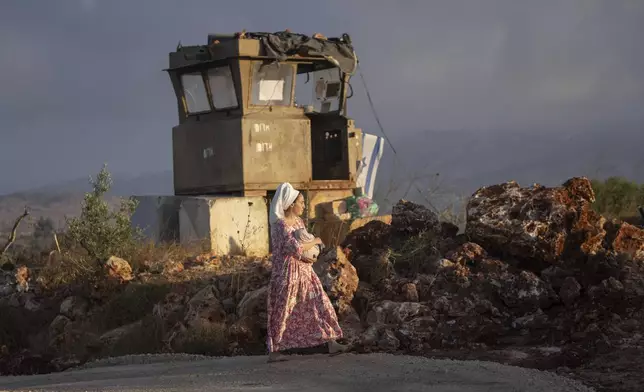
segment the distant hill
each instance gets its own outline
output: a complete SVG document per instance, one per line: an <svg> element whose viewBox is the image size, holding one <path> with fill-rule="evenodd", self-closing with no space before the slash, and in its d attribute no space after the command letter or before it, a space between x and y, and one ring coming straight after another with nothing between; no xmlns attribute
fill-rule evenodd
<svg viewBox="0 0 644 392"><path fill-rule="evenodd" d="M430 188L438 186L441 192L447 195L469 196L477 189L483 186L514 180L523 185L538 183L548 186L556 186L575 175L601 179L611 176L622 176L644 184L644 155L640 146L644 146L644 128L624 130L571 132L564 133L546 132L539 133L485 132L459 131L423 132L403 138L390 135L405 164L396 164L391 150L387 148L378 175L376 194L381 196L387 193L392 181L402 183L390 198L396 200L409 186L404 180L417 175L424 175L428 179L416 181L424 193ZM407 197L411 200L423 200L413 188ZM435 172L440 174L436 179Z"/></svg>
<svg viewBox="0 0 644 392"><path fill-rule="evenodd" d="M41 216L51 218L57 227L62 227L65 222L65 217L74 216L79 213L84 194L92 189L88 177L55 184L51 184L28 190L0 196L0 232L6 231L18 215L22 213L26 205L31 209L30 218L21 226L22 232L31 232L31 224ZM110 201L117 205L119 197L128 197L132 195L173 194L173 186L172 173L168 171L133 176L121 175L113 175L113 185L109 195Z"/></svg>
<svg viewBox="0 0 644 392"><path fill-rule="evenodd" d="M410 200L424 202L427 196L439 207L447 206L455 200L464 198L482 186L514 180L523 185L529 185L536 182L553 187L574 176L601 178L616 175L644 183L644 156L640 148L644 143L644 132L630 127L628 130L569 132L564 133L546 132L525 133L489 131L429 131L408 135L390 135L405 164L396 163L391 149L387 148L378 172L376 191L376 199L386 212L391 203L404 196ZM63 223L65 215L72 215L78 212L83 193L90 189L87 177L40 187L0 197L0 225L12 221L27 204L32 208L33 216L50 216L57 223ZM135 175L113 174L114 182L111 197L136 195L173 194L173 179L170 171ZM425 176L411 187L409 180L415 176ZM425 195L421 197L415 189L416 185ZM429 188L436 188L432 193Z"/></svg>
<svg viewBox="0 0 644 392"><path fill-rule="evenodd" d="M109 193L113 195L120 196L155 194L173 194L173 180L171 171L161 171L161 172L138 174L139 175L117 174L112 173L113 185ZM88 173L87 177L70 180L46 185L15 193L16 194L58 194L83 193L91 190L91 186L89 182L89 176L96 173Z"/></svg>

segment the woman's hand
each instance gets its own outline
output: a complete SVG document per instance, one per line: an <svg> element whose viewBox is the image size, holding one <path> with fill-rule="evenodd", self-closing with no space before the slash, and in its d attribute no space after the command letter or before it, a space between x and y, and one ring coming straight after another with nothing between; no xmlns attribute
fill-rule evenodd
<svg viewBox="0 0 644 392"><path fill-rule="evenodd" d="M322 240L318 237L316 237L313 242L316 244L314 245L321 245L323 244Z"/></svg>
<svg viewBox="0 0 644 392"><path fill-rule="evenodd" d="M316 260L309 258L303 256L300 260L306 263L311 264L315 263Z"/></svg>

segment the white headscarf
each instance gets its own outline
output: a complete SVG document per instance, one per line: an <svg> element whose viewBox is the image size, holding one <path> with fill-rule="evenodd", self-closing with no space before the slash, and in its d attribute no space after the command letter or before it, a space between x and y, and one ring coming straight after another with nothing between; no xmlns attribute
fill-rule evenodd
<svg viewBox="0 0 644 392"><path fill-rule="evenodd" d="M287 182L281 184L277 187L276 192L272 199L271 203L269 219L270 224L273 225L279 220L285 217L284 213L295 201L299 195L299 191L295 190L291 184Z"/></svg>

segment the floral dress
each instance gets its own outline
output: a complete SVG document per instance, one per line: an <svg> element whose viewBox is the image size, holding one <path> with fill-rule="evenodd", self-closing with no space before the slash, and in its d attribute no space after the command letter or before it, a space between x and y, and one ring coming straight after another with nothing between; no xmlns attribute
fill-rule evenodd
<svg viewBox="0 0 644 392"><path fill-rule="evenodd" d="M301 244L292 236L294 231L305 227L303 221L298 218L297 223L290 227L281 219L271 227L271 238L273 250L272 259L272 270L268 296L268 329L267 344L269 352L281 351L294 348L314 347L342 337L342 331L339 325L336 314L311 264L300 260L302 249Z"/></svg>

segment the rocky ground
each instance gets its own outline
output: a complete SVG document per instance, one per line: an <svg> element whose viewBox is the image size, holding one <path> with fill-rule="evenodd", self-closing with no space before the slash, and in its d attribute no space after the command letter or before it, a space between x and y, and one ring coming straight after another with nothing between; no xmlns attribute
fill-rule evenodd
<svg viewBox="0 0 644 392"><path fill-rule="evenodd" d="M458 235L458 228L437 218L433 211L403 200L393 210L391 224L375 220L352 232L340 247L328 249L314 266L338 312L347 339L357 353L385 352L441 358L480 359L551 371L576 378L603 391L640 391L644 346L644 231L627 223L608 220L591 211L594 194L587 178L573 178L557 189L535 186L524 188L513 182L482 188L468 201L466 231ZM154 260L135 272L125 260L113 258L105 265L105 275L54 292L39 286L37 277L24 267L4 274L0 282L1 340L3 353L0 365L3 374L39 373L60 370L102 357L143 352L230 355L264 354L266 292L271 262L262 259L218 258L203 255L185 260Z"/></svg>

